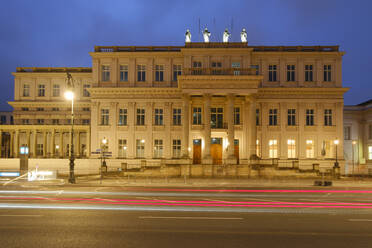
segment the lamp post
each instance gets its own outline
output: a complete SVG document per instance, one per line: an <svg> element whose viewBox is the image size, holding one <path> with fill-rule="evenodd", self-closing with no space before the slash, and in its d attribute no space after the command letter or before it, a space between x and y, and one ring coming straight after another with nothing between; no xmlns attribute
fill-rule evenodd
<svg viewBox="0 0 372 248"><path fill-rule="evenodd" d="M102 140L102 147L101 149L103 161L101 165L101 171L104 167L105 169L106 173L107 171L107 167L105 159L105 152L107 147L106 143L107 145L107 139L104 137Z"/></svg>
<svg viewBox="0 0 372 248"><path fill-rule="evenodd" d="M352 142L352 173L354 176L354 166L355 162L354 155L354 148L357 142L354 140Z"/></svg>
<svg viewBox="0 0 372 248"><path fill-rule="evenodd" d="M74 137L74 85L72 77L70 73L67 73L67 80L66 78L67 84L67 89L64 95L66 99L71 101L71 126L70 145L70 154L69 173L69 177L68 182L72 184L76 183L75 182L74 169L74 159L75 161L74 154L74 146L73 142L74 140L73 135Z"/></svg>
<svg viewBox="0 0 372 248"><path fill-rule="evenodd" d="M336 147L335 146L336 152L336 158L333 169L334 169L334 173L336 178L340 177L339 176L340 171L340 167L338 161L337 150L339 149L337 149L339 142L339 140L337 139L333 141L335 142L334 143Z"/></svg>

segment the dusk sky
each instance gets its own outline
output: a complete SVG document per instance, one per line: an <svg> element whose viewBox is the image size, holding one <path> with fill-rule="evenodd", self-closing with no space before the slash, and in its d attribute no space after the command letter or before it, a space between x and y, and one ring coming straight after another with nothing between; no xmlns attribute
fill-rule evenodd
<svg viewBox="0 0 372 248"><path fill-rule="evenodd" d="M345 95L345 105L357 104L372 98L372 80L369 76L372 50L369 46L372 42L372 14L372 1L351 0L253 0L209 1L205 0L173 1L158 0L154 1L146 1L136 0L132 1L54 0L2 0L0 12L0 75L1 79L0 110L11 110L6 101L12 101L14 94L14 83L12 73L19 67L91 67L91 59L88 53L93 51L95 45L184 45L184 34L187 27L192 32L192 41L200 41L202 37L198 38L198 21L199 17L202 28L207 27L212 34L211 41L221 41L223 29L228 28L232 33L232 41L239 41L239 33L244 26L247 30L249 45L340 45L340 50L347 52L343 58L343 86L352 88Z"/></svg>

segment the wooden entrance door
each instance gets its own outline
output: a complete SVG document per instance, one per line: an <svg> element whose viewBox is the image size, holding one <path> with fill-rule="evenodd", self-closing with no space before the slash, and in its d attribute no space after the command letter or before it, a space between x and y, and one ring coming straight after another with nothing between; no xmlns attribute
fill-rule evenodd
<svg viewBox="0 0 372 248"><path fill-rule="evenodd" d="M237 164L239 164L239 141L240 140L236 139L234 141L234 154L237 160Z"/></svg>
<svg viewBox="0 0 372 248"><path fill-rule="evenodd" d="M193 140L193 164L201 164L201 141L200 139L197 139Z"/></svg>
<svg viewBox="0 0 372 248"><path fill-rule="evenodd" d="M211 152L212 160L213 164L219 165L222 164L222 138L212 138L211 147Z"/></svg>

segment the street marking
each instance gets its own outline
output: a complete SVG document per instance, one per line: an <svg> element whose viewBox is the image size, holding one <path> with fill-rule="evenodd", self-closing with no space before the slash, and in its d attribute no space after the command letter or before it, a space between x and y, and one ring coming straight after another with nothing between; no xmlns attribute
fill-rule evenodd
<svg viewBox="0 0 372 248"><path fill-rule="evenodd" d="M350 219L347 221L356 222L372 222L372 219Z"/></svg>
<svg viewBox="0 0 372 248"><path fill-rule="evenodd" d="M44 215L0 215L0 217L41 217Z"/></svg>
<svg viewBox="0 0 372 248"><path fill-rule="evenodd" d="M137 218L142 219L189 219L194 220L192 219L199 220L243 220L243 218L238 217L234 218L236 217L190 217L186 216L182 217L178 217L164 216L140 216Z"/></svg>

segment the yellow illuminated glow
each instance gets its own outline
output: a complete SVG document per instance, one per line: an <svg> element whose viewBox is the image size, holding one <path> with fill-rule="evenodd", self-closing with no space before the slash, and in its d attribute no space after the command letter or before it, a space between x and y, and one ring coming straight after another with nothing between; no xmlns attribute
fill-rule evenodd
<svg viewBox="0 0 372 248"><path fill-rule="evenodd" d="M64 94L65 98L68 100L73 100L74 98L74 93L71 91L66 91Z"/></svg>
<svg viewBox="0 0 372 248"><path fill-rule="evenodd" d="M334 144L337 145L339 144L339 140L337 138L335 141L334 139Z"/></svg>

